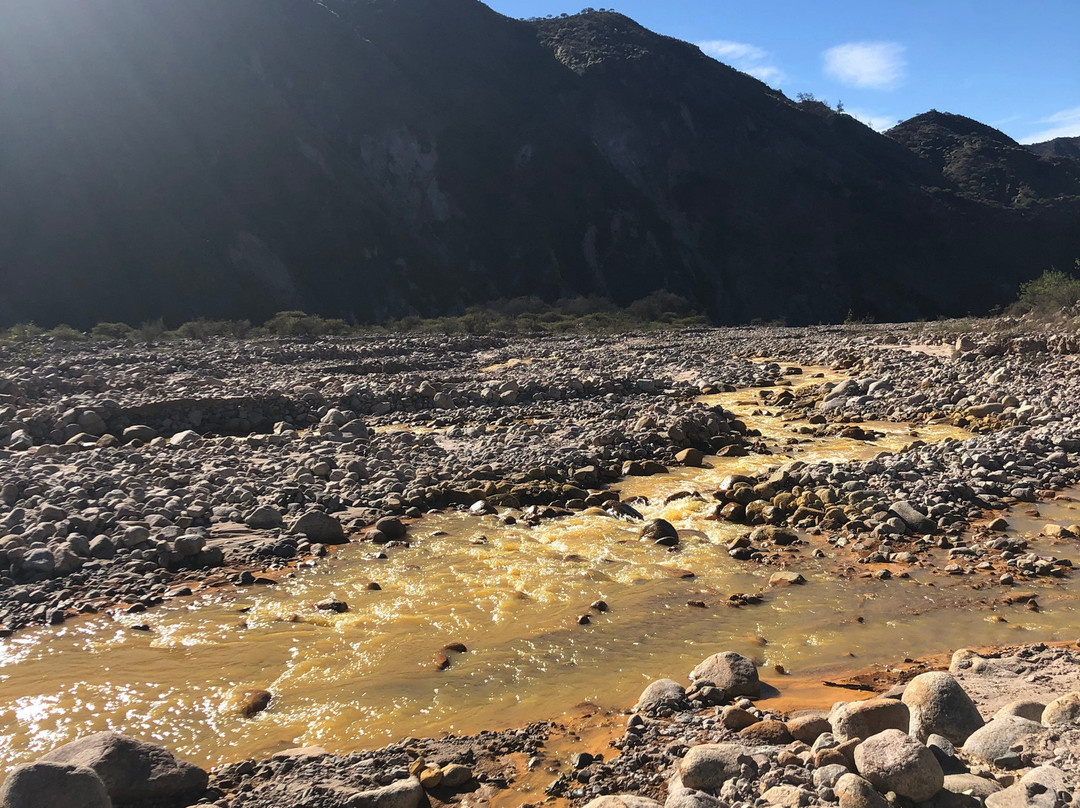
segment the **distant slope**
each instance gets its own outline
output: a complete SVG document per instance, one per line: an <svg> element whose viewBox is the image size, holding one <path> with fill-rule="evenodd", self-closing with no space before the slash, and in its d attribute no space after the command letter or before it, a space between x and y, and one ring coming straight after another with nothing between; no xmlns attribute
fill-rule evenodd
<svg viewBox="0 0 1080 808"><path fill-rule="evenodd" d="M936 119L880 135L847 116L794 103L755 79L712 60L690 45L651 33L622 15L604 12L528 22L504 18L475 0L37 0L0 6L0 324L32 319L44 324L205 316L260 318L287 307L354 319L452 312L495 297L604 295L624 304L662 287L686 296L721 323L783 317L793 322L839 321L850 312L884 319L979 311L1012 297L1019 282L1080 255L1075 174L992 133Z"/></svg>
<svg viewBox="0 0 1080 808"><path fill-rule="evenodd" d="M1022 204L1031 200L1080 195L1080 165L1040 156L997 130L963 116L931 111L905 121L885 133L929 161L962 191L976 198L1008 205Z"/></svg>
<svg viewBox="0 0 1080 808"><path fill-rule="evenodd" d="M1056 158L1068 158L1080 160L1080 136L1075 137L1062 137L1039 143L1026 145L1026 148L1043 157Z"/></svg>

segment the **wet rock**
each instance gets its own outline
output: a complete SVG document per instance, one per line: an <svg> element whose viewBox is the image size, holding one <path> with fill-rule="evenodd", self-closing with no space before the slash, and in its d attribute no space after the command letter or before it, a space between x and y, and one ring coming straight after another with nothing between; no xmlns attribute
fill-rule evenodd
<svg viewBox="0 0 1080 808"><path fill-rule="evenodd" d="M918 802L928 800L941 790L944 783L944 774L937 760L928 748L899 729L888 729L864 740L855 750L855 761L859 774L881 792L892 792Z"/></svg>
<svg viewBox="0 0 1080 808"><path fill-rule="evenodd" d="M55 749L41 759L47 762L64 763L91 768L102 781L112 801L119 804L144 802L168 804L189 804L203 794L208 782L207 772L178 758L166 749L110 732L101 732L80 739Z"/></svg>
<svg viewBox="0 0 1080 808"><path fill-rule="evenodd" d="M655 544L666 546L673 546L679 544L679 536L677 531L671 523L663 519L655 519L647 522L641 528L639 536L642 541L651 541Z"/></svg>
<svg viewBox="0 0 1080 808"><path fill-rule="evenodd" d="M0 790L0 807L5 808L112 808L112 803L104 784L93 770L82 766L63 763L41 761L17 766L9 773Z"/></svg>
<svg viewBox="0 0 1080 808"><path fill-rule="evenodd" d="M936 531L937 527L936 523L906 500L892 503L890 511L898 516L910 530L916 533L930 533Z"/></svg>
<svg viewBox="0 0 1080 808"><path fill-rule="evenodd" d="M955 745L962 745L971 734L983 726L984 722L978 710L968 695L953 676L944 672L929 672L916 676L907 686L901 699L910 711L909 733L924 743L931 734L942 735Z"/></svg>
<svg viewBox="0 0 1080 808"><path fill-rule="evenodd" d="M802 574L789 571L777 572L770 576L768 583L769 587L780 588L805 584L806 580Z"/></svg>
<svg viewBox="0 0 1080 808"><path fill-rule="evenodd" d="M385 517L380 519L375 523L374 528L392 541L404 538L406 534L406 527L397 517Z"/></svg>
<svg viewBox="0 0 1080 808"><path fill-rule="evenodd" d="M752 660L735 652L722 652L710 656L691 671L690 679L696 682L702 681L710 683L723 690L730 696L745 696L757 699L761 694L761 686L757 669Z"/></svg>

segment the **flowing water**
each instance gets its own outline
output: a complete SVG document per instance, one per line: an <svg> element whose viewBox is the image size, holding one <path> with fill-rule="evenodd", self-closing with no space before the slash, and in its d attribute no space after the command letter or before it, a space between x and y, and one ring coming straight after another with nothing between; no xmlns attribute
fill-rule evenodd
<svg viewBox="0 0 1080 808"><path fill-rule="evenodd" d="M863 424L887 434L875 443L829 438L784 446L800 425L752 412L758 405L754 390L708 398L740 413L775 446L776 455L708 460L712 467L624 481L622 495L647 498L638 510L673 521L684 539L678 552L638 541L638 524L591 512L530 527L456 513L429 517L410 527L412 545L376 559L369 544L350 544L278 584L236 592L213 590L136 615L99 616L20 633L0 643L0 756L9 767L90 731L113 729L162 744L205 765L316 743L336 751L376 747L405 738L503 728L557 716L583 701L607 710L627 709L647 682L665 676L681 679L702 658L721 649L743 652L765 666L762 677L791 702L827 704L845 691L823 692L821 678L963 646L1075 638L1080 602L1076 578L1039 583L1041 612L1002 606L967 578L951 578L914 568L910 579L866 580L822 539L813 537L792 555L789 567L806 575L808 585L767 592L764 604L733 609L725 604L730 594L764 592L773 569L730 560L723 546L746 528L704 519L717 483L729 473L758 472L789 459L836 460L870 457L920 439L927 442L965 435L948 426ZM1043 503L1041 517L1016 516L1013 530L1037 532L1046 521L1080 522L1074 502ZM263 688L275 694L269 710L246 719L236 707L238 693ZM349 603L349 612L319 612L313 604L330 596ZM577 620L600 598L611 607L582 626ZM448 643L462 643L466 652L442 651ZM672 494L697 491L702 497L684 496L665 503ZM436 663L443 653L451 665L442 671Z"/></svg>

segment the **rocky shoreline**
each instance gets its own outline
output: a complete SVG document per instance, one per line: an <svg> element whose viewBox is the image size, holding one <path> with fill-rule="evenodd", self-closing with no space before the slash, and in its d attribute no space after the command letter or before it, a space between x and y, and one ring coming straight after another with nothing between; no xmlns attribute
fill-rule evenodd
<svg viewBox="0 0 1080 808"><path fill-rule="evenodd" d="M409 541L410 522L433 510L461 508L533 524L593 508L633 520L637 511L609 487L621 478L701 464L705 458L760 455L771 468L760 476L731 476L714 491L715 518L745 526L745 534L724 550L738 563L783 567L808 542L881 579L916 568L964 578L1004 599L1026 595L1016 586L1071 576L1079 526L1049 525L1043 530L1055 553L1032 553L1025 538L1004 535L1003 509L1050 499L1080 480L1080 382L1077 338L1065 333L1018 331L1001 324L925 324L797 329L725 329L611 337L383 337L348 341L184 342L159 346L99 345L89 348L42 341L0 348L0 635L110 609L132 614L207 587L262 585L348 541L370 541L380 553ZM979 804L903 792L867 777L873 788L819 773L832 765L865 771L830 717L771 716L728 685L699 675L689 689L669 681L656 704L642 703L609 755L582 757L548 784L547 795L579 802L623 792L685 808L745 805L876 807L881 792L940 806ZM197 789L166 752L101 737L62 765L126 755L179 768L189 785L175 805L413 808L419 804L496 802L519 773L543 767L550 723L463 739L410 741L375 752L333 756L316 749L221 766ZM729 410L697 400L717 393L760 389L757 406L793 425L789 445L823 434L874 444L873 421L955 424L975 436L925 445L915 436L905 450L847 463L767 463L777 448ZM1054 766L1065 773L1039 793L1058 806L1057 791L1076 793L1077 729L1044 728L1010 758L973 758L957 740L936 745L887 706L892 729L916 740L893 740L920 760L961 767L1008 789L991 801L987 784L965 781L994 808L1014 804L1016 764ZM951 670L961 688L977 691L973 670L1001 672L994 687L1028 689L1043 666L1078 667L1075 651L1034 646L986 661L957 659ZM732 775L670 786L692 747L741 743L730 766L706 756L705 768ZM101 776L113 804L156 808L173 798L118 792ZM642 531L677 554L679 533L650 523ZM83 769L68 771L82 796L99 792ZM1043 705L1080 687L1065 677ZM830 383L803 368L829 368L844 378ZM800 737L803 722L823 732Z"/></svg>
<svg viewBox="0 0 1080 808"><path fill-rule="evenodd" d="M901 672L895 686L864 700L837 703L829 710L798 710L781 715L756 702L768 690L752 661L732 652L714 654L690 672L688 688L669 678L649 685L629 714L623 730L604 753L573 750L574 731L554 721L461 738L411 739L374 751L335 755L319 747L286 750L266 760L233 762L207 772L179 759L165 749L107 732L81 739L14 769L0 790L0 805L11 808L48 805L57 808L402 808L519 804L565 800L598 808L751 808L756 806L870 808L913 805L1063 808L1080 804L1080 656L1076 647L1033 645L979 652L964 648L954 653L947 673L919 663ZM536 772L554 777L539 794L520 790L519 782ZM564 742L557 757L547 747L555 734Z"/></svg>

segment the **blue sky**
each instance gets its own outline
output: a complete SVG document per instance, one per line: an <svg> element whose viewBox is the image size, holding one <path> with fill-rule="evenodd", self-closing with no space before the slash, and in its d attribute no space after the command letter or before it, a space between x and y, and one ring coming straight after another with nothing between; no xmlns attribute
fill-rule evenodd
<svg viewBox="0 0 1080 808"><path fill-rule="evenodd" d="M730 0L621 0L615 5L595 5L620 11L657 32L698 44L712 56L758 77L792 97L804 91L832 104L842 100L846 111L880 130L931 108L966 115L996 127L1023 143L1063 136L1080 136L1080 0L830 0L821 4L804 0L771 0L765 4ZM584 6L553 0L486 0L493 9L512 18L577 12Z"/></svg>

